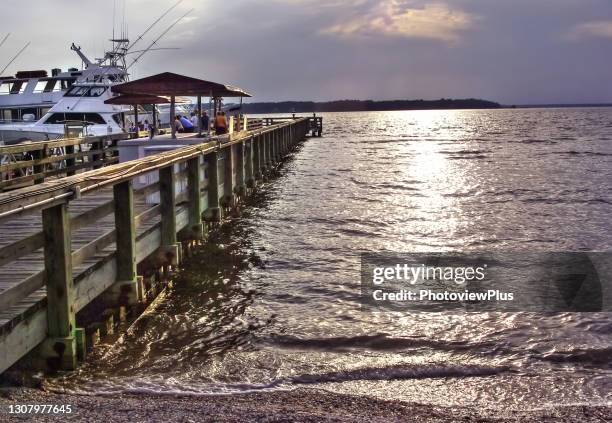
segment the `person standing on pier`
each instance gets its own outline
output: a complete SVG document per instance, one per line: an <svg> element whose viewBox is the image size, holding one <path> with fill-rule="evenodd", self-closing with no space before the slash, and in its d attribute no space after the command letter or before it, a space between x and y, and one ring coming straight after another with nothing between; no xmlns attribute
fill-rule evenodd
<svg viewBox="0 0 612 423"><path fill-rule="evenodd" d="M201 121L202 129L206 131L208 131L210 128L210 119L206 111L203 111L201 115Z"/></svg>
<svg viewBox="0 0 612 423"><path fill-rule="evenodd" d="M191 112L191 116L190 121L194 128L197 128L198 126L198 117L199 113L193 112Z"/></svg>
<svg viewBox="0 0 612 423"><path fill-rule="evenodd" d="M184 131L184 129L180 119L180 116L176 116L174 121L175 131L179 133L183 133Z"/></svg>
<svg viewBox="0 0 612 423"><path fill-rule="evenodd" d="M217 135L227 134L227 126L228 126L226 118L224 112L218 112L215 118L215 130Z"/></svg>
<svg viewBox="0 0 612 423"><path fill-rule="evenodd" d="M144 128L147 132L148 130L149 139L151 139L154 137L154 133L155 129L149 122L147 118L144 122Z"/></svg>

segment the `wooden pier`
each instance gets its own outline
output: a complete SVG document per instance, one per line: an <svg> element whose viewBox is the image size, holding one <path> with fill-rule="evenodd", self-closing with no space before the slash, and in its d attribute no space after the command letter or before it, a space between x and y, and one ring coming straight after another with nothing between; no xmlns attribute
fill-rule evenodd
<svg viewBox="0 0 612 423"><path fill-rule="evenodd" d="M308 135L321 136L322 120L317 117L273 118L226 137L214 137L203 143L184 147L145 158L112 165L60 178L50 179L31 186L0 194L0 349L0 374L24 357L48 368L74 369L87 352L87 341L95 342L96 336L109 330L108 326L83 328L76 315L91 303L103 299L111 308L103 316L106 321L123 318L125 311L143 306L171 269L178 267L193 245L205 241L207 230L219 223L230 210L235 207Z"/></svg>
<svg viewBox="0 0 612 423"><path fill-rule="evenodd" d="M71 138L49 141L23 143L10 146L0 146L0 192L43 182L47 177L70 176L82 171L95 169L119 162L117 151L117 142L125 137L118 135L99 137Z"/></svg>

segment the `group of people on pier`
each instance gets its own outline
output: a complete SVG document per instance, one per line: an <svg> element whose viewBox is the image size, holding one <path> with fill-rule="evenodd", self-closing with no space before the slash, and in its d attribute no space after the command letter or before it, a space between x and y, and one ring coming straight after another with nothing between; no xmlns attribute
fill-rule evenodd
<svg viewBox="0 0 612 423"><path fill-rule="evenodd" d="M190 120L184 116L179 115L175 116L174 125L176 132L181 133L191 133L196 131L198 127L198 119L200 119L202 129L207 130L211 128L211 122L216 135L222 135L228 133L228 121L225 112L219 111L212 122L208 115L206 111L203 111L199 117L196 112L192 112Z"/></svg>
<svg viewBox="0 0 612 423"><path fill-rule="evenodd" d="M176 133L193 133L198 132L199 124L201 124L201 130L206 131L213 130L217 136L229 133L229 123L225 111L218 111L212 120L206 111L199 113L196 111L192 112L190 117L182 115L176 115L172 124ZM149 134L149 138L153 138L158 129L146 118L144 122L140 121L136 124L129 122L130 126L127 128L127 132L134 133L140 131L147 131Z"/></svg>

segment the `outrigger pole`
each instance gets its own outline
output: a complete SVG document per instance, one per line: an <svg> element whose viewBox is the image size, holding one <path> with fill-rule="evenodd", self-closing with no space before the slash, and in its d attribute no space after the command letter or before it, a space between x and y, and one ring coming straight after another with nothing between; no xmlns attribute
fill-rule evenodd
<svg viewBox="0 0 612 423"><path fill-rule="evenodd" d="M149 45L141 54L139 54L127 68L128 70L145 54L152 49L159 40L164 36L176 25L184 18L188 15L192 13L195 9L191 9L176 20L168 27L151 43Z"/></svg>
<svg viewBox="0 0 612 423"><path fill-rule="evenodd" d="M31 43L32 42L28 42L10 61L8 63L0 72L0 74L4 73L5 70L16 60Z"/></svg>
<svg viewBox="0 0 612 423"><path fill-rule="evenodd" d="M168 9L156 20L132 43L127 47L127 51L131 50L134 46L136 44L141 40L142 40L145 35L162 19L171 11L179 5L184 0L180 0L177 2L172 6Z"/></svg>
<svg viewBox="0 0 612 423"><path fill-rule="evenodd" d="M2 46L9 37L12 34L8 33L2 40L1 42L0 40L0 47Z"/></svg>

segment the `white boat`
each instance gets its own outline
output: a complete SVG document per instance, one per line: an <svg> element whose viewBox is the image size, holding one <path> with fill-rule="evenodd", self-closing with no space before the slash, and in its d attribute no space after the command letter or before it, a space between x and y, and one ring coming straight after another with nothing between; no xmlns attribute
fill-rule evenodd
<svg viewBox="0 0 612 423"><path fill-rule="evenodd" d="M0 145L6 145L18 143L25 141L40 141L57 139L65 136L68 128L79 128L76 133L71 131L70 136L98 136L124 133L122 126L122 114L130 111L129 107L104 104L104 101L112 97L110 88L114 83L107 81L83 82L76 83L65 93L63 98L54 106L39 120L33 123L17 123L0 125Z"/></svg>
<svg viewBox="0 0 612 423"><path fill-rule="evenodd" d="M94 82L103 76L107 79L115 79L117 83L127 81L127 73L119 56L121 52L114 52L114 57L108 57L109 53L102 59L92 62L82 53L80 48L73 44L70 48L78 54L84 65L84 69L71 68L64 72L59 69L52 69L50 77L45 70L25 71L16 72L15 76L0 77L0 123L32 122L41 118L56 104L61 100L66 92L77 82Z"/></svg>
<svg viewBox="0 0 612 423"><path fill-rule="evenodd" d="M73 79L57 102L44 110L44 114L37 120L33 118L14 122L5 123L0 125L0 145L14 144L26 141L41 141L61 138L67 135L67 130L71 129L70 136L91 136L124 133L122 113L130 113L130 108L126 106L107 105L103 102L113 96L110 89L112 85L127 81L128 77L125 64L125 48L128 44L128 40L114 40L116 46L111 52L107 52L104 58L92 62L81 52L80 48L73 44L72 48L81 58L86 67ZM28 82L28 87L40 84L40 78L38 83ZM22 99L28 96L24 93ZM53 81L61 81L61 78Z"/></svg>

